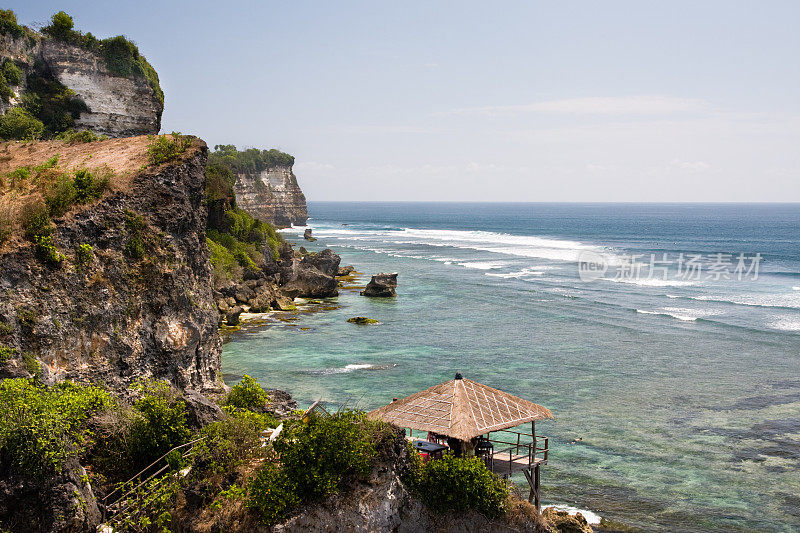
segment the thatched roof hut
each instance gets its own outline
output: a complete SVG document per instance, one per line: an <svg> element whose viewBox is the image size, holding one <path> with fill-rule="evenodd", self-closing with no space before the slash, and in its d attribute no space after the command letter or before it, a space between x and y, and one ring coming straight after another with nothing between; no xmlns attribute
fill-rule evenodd
<svg viewBox="0 0 800 533"><path fill-rule="evenodd" d="M517 426L527 422L554 418L547 408L507 393L462 377L458 373L455 379L440 384L397 401L368 413L369 418L380 419L400 427L428 431L466 441L481 435Z"/></svg>

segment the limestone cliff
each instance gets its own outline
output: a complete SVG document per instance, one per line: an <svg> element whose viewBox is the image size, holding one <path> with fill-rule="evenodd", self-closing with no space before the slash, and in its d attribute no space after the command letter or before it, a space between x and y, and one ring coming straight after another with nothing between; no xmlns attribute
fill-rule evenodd
<svg viewBox="0 0 800 533"><path fill-rule="evenodd" d="M308 217L305 197L299 186L291 164L283 164L269 167L256 172L241 172L236 175L235 189L237 204L255 217L273 224L278 227L288 227L292 225L305 225Z"/></svg>
<svg viewBox="0 0 800 533"><path fill-rule="evenodd" d="M56 81L74 92L76 97L85 104L74 116L74 129L87 129L113 137L133 136L159 133L163 107L163 95L157 85L157 76L151 81L140 75L121 75L110 70L107 61L99 52L27 30L25 34L18 36L8 33L0 33L0 62L10 59L23 72L19 83L7 82L12 93L6 102L0 100L0 113L6 113L11 107L25 105L25 96L31 89L29 82L33 77Z"/></svg>
<svg viewBox="0 0 800 533"><path fill-rule="evenodd" d="M212 273L205 238L206 217L204 187L207 147L196 139L179 160L142 170L146 163L147 136L74 145L53 141L26 144L0 143L0 175L26 164L33 166L59 153L57 172L84 167L113 170L110 188L98 201L75 207L54 221L53 244L64 257L58 265L49 264L36 255L36 245L23 238L20 229L0 247L0 342L15 354L0 365L0 377L26 376L40 368L42 381L49 383L64 379L101 382L120 391L139 378L167 379L179 388L203 390L218 387L221 345L217 329L218 314L212 295ZM21 193L5 191L6 200Z"/></svg>

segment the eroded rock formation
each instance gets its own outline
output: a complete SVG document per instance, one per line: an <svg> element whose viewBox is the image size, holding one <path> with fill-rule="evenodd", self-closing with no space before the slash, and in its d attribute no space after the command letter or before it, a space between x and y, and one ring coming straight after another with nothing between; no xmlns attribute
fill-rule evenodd
<svg viewBox="0 0 800 533"><path fill-rule="evenodd" d="M362 296L375 297L392 297L396 296L395 288L397 287L397 273L380 273L372 276L371 280L361 293Z"/></svg>
<svg viewBox="0 0 800 533"><path fill-rule="evenodd" d="M264 221L269 222L277 227L288 227L294 225L305 225L308 218L305 197L292 170L292 165L276 165L255 173L238 173L234 187L238 206L247 211L253 216Z"/></svg>
<svg viewBox="0 0 800 533"><path fill-rule="evenodd" d="M4 113L12 107L21 103L23 95L28 91L28 79L33 75L55 80L73 91L86 104L86 108L75 121L75 129L87 129L113 137L121 137L159 133L164 100L143 76L120 76L110 71L104 58L98 54L75 45L56 40L42 35L14 37L13 35L0 33L0 62L8 57L21 69L23 74L21 82L11 87L15 94L7 104L0 101L0 113Z"/></svg>

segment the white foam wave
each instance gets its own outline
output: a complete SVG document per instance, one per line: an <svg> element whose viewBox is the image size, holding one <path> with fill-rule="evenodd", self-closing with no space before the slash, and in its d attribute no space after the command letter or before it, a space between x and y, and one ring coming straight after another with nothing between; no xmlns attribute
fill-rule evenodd
<svg viewBox="0 0 800 533"><path fill-rule="evenodd" d="M770 324L770 328L778 330L785 331L800 332L800 318L784 317Z"/></svg>
<svg viewBox="0 0 800 533"><path fill-rule="evenodd" d="M590 525L599 525L601 522L601 516L594 512L589 510L581 509L571 506L561 504L563 505L551 505L546 507L552 507L559 511L565 511L573 516L579 513L583 516Z"/></svg>
<svg viewBox="0 0 800 533"><path fill-rule="evenodd" d="M486 272L485 275L495 277L506 279L514 278L517 279L524 279L533 276L541 276L545 274L545 269L538 267L533 268L524 268L520 271L505 273L498 273Z"/></svg>
<svg viewBox="0 0 800 533"><path fill-rule="evenodd" d="M728 297L706 295L696 296L690 298L699 301L716 301L740 305L760 307L780 307L800 309L800 293L794 293L772 294L745 294Z"/></svg>
<svg viewBox="0 0 800 533"><path fill-rule="evenodd" d="M325 375L330 374L335 374L348 373L360 370L383 370L395 367L397 364L380 365L361 363L353 363L340 368L332 368L314 372Z"/></svg>
<svg viewBox="0 0 800 533"><path fill-rule="evenodd" d="M794 286L791 288L795 291L800 291L800 286Z"/></svg>
<svg viewBox="0 0 800 533"><path fill-rule="evenodd" d="M372 230L343 228L329 229L321 228L315 231L317 235L340 237L350 240L357 239L373 239L380 242L389 242L393 244L429 246L476 250L518 257L531 257L562 262L577 262L581 253L588 250L602 252L604 248L575 241L535 236L525 236L483 231L421 229L405 228L401 230L391 229L380 229ZM615 256L606 254L612 265L618 262Z"/></svg>
<svg viewBox="0 0 800 533"><path fill-rule="evenodd" d="M643 279L635 278L601 278L601 279L617 283L631 284L640 286L655 287L678 287L695 285L692 281L680 280L668 280L652 278L641 278Z"/></svg>
<svg viewBox="0 0 800 533"><path fill-rule="evenodd" d="M467 262L457 263L461 266L472 269L489 270L498 269L503 267L506 263L494 262L481 262L477 261L475 262Z"/></svg>
<svg viewBox="0 0 800 533"><path fill-rule="evenodd" d="M719 314L719 311L706 309L704 310L687 308L665 307L658 310L650 310L636 309L636 313L667 316L683 321L695 321L702 318Z"/></svg>

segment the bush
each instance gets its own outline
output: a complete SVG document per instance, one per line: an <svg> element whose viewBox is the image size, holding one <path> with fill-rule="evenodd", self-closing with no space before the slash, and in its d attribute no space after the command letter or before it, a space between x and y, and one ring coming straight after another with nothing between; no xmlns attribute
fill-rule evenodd
<svg viewBox="0 0 800 533"><path fill-rule="evenodd" d="M21 217L21 224L27 238L34 242L37 236L47 236L52 234L55 228L50 218L49 209L43 204L38 202L34 202L25 205L22 210Z"/></svg>
<svg viewBox="0 0 800 533"><path fill-rule="evenodd" d="M238 263L235 257L223 246L215 242L209 238L205 238L210 251L210 259L214 272L215 278L219 281L229 280L233 277L238 267Z"/></svg>
<svg viewBox="0 0 800 533"><path fill-rule="evenodd" d="M6 82L11 85L19 85L22 80L22 72L20 68L10 59L6 58L2 65L2 74Z"/></svg>
<svg viewBox="0 0 800 533"><path fill-rule="evenodd" d="M130 211L126 211L126 220L125 224L130 236L125 247L125 254L132 259L141 259L146 255L146 250L143 235L143 230L145 226L144 217L137 213Z"/></svg>
<svg viewBox="0 0 800 533"><path fill-rule="evenodd" d="M22 182L29 180L31 176L31 171L29 167L20 167L8 173L4 176L9 182L10 187L14 188Z"/></svg>
<svg viewBox="0 0 800 533"><path fill-rule="evenodd" d="M152 462L172 448L188 441L191 434L187 424L186 404L169 386L166 382L143 382L134 386L143 394L134 404L135 410L140 414L133 422L128 439L129 448L133 464L144 466Z"/></svg>
<svg viewBox="0 0 800 533"><path fill-rule="evenodd" d="M14 11L9 9L10 10L0 10L0 33L5 33L10 34L15 37L21 37L24 33L23 27L19 25Z"/></svg>
<svg viewBox="0 0 800 533"><path fill-rule="evenodd" d="M256 380L248 375L244 375L241 381L233 386L225 399L224 404L234 407L254 411L262 410L269 399L269 397L265 390L260 386Z"/></svg>
<svg viewBox="0 0 800 533"><path fill-rule="evenodd" d="M169 135L149 136L150 142L148 147L147 154L150 166L155 166L177 159L190 146L192 141L191 137L184 136L179 132L173 132Z"/></svg>
<svg viewBox="0 0 800 533"><path fill-rule="evenodd" d="M20 107L13 107L0 117L0 138L7 139L20 139L27 140L40 138L44 132L44 126L43 122L34 117L26 110Z"/></svg>
<svg viewBox="0 0 800 533"><path fill-rule="evenodd" d="M300 502L296 486L284 468L273 463L267 462L262 465L256 475L247 488L246 506L257 513L264 524L270 526L289 516L292 510L298 506Z"/></svg>
<svg viewBox="0 0 800 533"><path fill-rule="evenodd" d="M34 240L36 253L37 257L44 262L52 266L59 265L66 257L62 254L61 254L53 243L53 239L52 235L46 235L42 236L35 236Z"/></svg>
<svg viewBox="0 0 800 533"><path fill-rule="evenodd" d="M94 258L94 254L92 245L87 244L82 244L78 246L76 252L76 256L79 267L84 269L91 265Z"/></svg>
<svg viewBox="0 0 800 533"><path fill-rule="evenodd" d="M6 465L16 472L36 476L59 470L68 457L78 455L88 436L85 423L90 417L110 407L113 403L108 393L95 386L86 386L63 382L49 389L26 379L7 379L0 382L0 452Z"/></svg>
<svg viewBox="0 0 800 533"><path fill-rule="evenodd" d="M99 135L91 130L84 130L76 131L71 128L56 135L55 139L64 141L70 144L87 143L105 140L108 139L108 135Z"/></svg>
<svg viewBox="0 0 800 533"><path fill-rule="evenodd" d="M299 423L284 429L283 435L274 444L275 451L279 453L283 467L291 480L295 483L300 499L306 501L318 500L338 490L343 480L363 478L369 474L373 458L376 454L376 444L373 431L378 423L367 420L363 413L352 411L345 411L326 418L312 416L307 423Z"/></svg>
<svg viewBox="0 0 800 533"><path fill-rule="evenodd" d="M60 154L57 154L52 157L48 159L43 163L33 168L35 172L40 173L46 170L54 168L57 166L60 156Z"/></svg>
<svg viewBox="0 0 800 533"><path fill-rule="evenodd" d="M78 203L85 203L100 198L105 190L108 186L109 180L107 177L97 177L85 169L79 169L74 173L73 183L75 190L75 201Z"/></svg>
<svg viewBox="0 0 800 533"><path fill-rule="evenodd" d="M437 511L451 511L462 512L468 510L474 510L490 518L494 518L503 515L505 511L505 502L509 495L509 489L506 483L488 470L480 458L459 458L447 453L442 459L430 461L423 465L419 462L412 466L412 472L405 480L421 497L428 506Z"/></svg>
<svg viewBox="0 0 800 533"><path fill-rule="evenodd" d="M3 363L7 361L16 354L17 350L15 348L4 345L0 345L0 363Z"/></svg>
<svg viewBox="0 0 800 533"><path fill-rule="evenodd" d="M45 192L45 201L49 211L50 216L57 217L63 216L75 202L76 192L73 181L66 175L61 175Z"/></svg>
<svg viewBox="0 0 800 533"><path fill-rule="evenodd" d="M42 33L48 34L55 38L69 41L74 39L76 32L73 31L74 23L72 17L67 14L63 11L60 11L52 15L50 25L42 28Z"/></svg>
<svg viewBox="0 0 800 533"><path fill-rule="evenodd" d="M224 419L210 424L201 429L201 433L205 438L203 442L197 444L197 454L194 463L194 473L199 479L203 479L212 474L226 474L250 459L261 455L263 450L260 445L261 432L270 427L276 427L278 423L276 419L270 415L226 408L230 415Z"/></svg>
<svg viewBox="0 0 800 533"><path fill-rule="evenodd" d="M74 128L75 122L82 112L88 111L86 104L76 96L76 93L53 78L47 78L40 75L29 75L28 80L28 90L23 96L22 100L25 110L43 124L43 136L50 138L64 131Z"/></svg>

